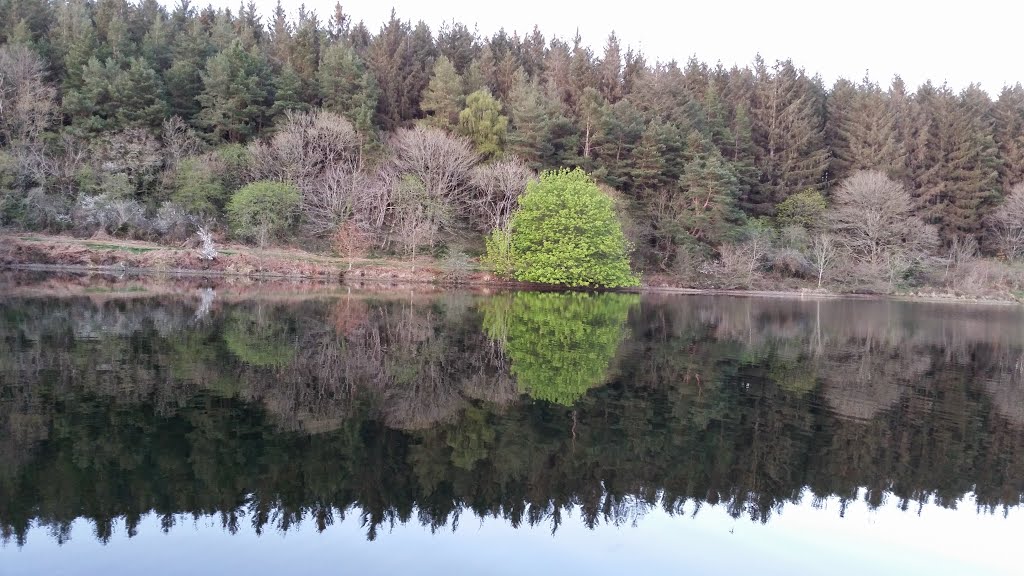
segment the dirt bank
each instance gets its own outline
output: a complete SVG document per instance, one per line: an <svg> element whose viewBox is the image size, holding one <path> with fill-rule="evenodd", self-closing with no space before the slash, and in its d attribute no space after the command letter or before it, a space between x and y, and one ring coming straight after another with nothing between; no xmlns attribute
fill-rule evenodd
<svg viewBox="0 0 1024 576"><path fill-rule="evenodd" d="M85 239L68 236L0 232L0 269L52 272L103 272L117 275L142 273L149 275L204 279L216 278L246 280L340 284L363 289L423 289L424 285L445 286L470 286L480 290L515 288L546 289L544 286L510 282L472 266L455 270L446 268L435 260L421 259L415 262L395 260L358 258L347 259L320 255L296 249L260 249L234 244L218 246L219 256L212 261L201 260L195 248L168 246L147 242L101 237ZM861 298L946 302L961 302L1015 304L1020 302L1009 297L984 299L932 291L923 291L892 295L837 293L814 289L747 290L696 289L675 285L668 278L652 276L636 291L653 293L712 294L751 297L775 297L808 299Z"/></svg>

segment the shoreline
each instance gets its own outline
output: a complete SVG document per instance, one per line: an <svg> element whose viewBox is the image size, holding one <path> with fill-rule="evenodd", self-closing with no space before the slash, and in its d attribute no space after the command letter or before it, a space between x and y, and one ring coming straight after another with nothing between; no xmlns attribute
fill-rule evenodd
<svg viewBox="0 0 1024 576"><path fill-rule="evenodd" d="M456 278L436 260L414 262L363 258L334 258L292 249L260 251L248 247L231 245L223 247L219 259L202 267L186 264L199 264L192 249L170 247L153 243L102 237L86 239L55 235L0 233L0 271L112 275L116 277L136 276L160 279L219 279L228 282L282 282L298 284L332 285L360 289L387 288L391 289L420 288L482 290L554 290L548 286L504 280L482 270L459 270ZM882 300L955 304L1020 305L1021 301L1007 298L980 298L933 292L925 294L874 294L830 291L806 288L785 290L696 288L645 284L638 287L613 290L628 293L726 296L745 298L774 298L808 300Z"/></svg>

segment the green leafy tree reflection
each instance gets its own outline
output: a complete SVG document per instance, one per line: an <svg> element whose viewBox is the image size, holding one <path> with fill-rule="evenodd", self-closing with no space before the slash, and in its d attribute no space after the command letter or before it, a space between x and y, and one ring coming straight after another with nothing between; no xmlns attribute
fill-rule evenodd
<svg viewBox="0 0 1024 576"><path fill-rule="evenodd" d="M522 292L490 299L484 306L484 327L489 337L500 342L511 361L511 372L516 378L520 391L528 393L534 398L569 406L589 390L604 383L609 365L626 334L626 321L630 307L639 302L639 296L628 294L550 293Z"/></svg>
<svg viewBox="0 0 1024 576"><path fill-rule="evenodd" d="M232 314L224 330L224 339L227 349L237 358L250 365L260 367L282 367L291 364L295 356L295 346L291 339L289 324L267 318L262 310L258 309L254 312L238 311Z"/></svg>

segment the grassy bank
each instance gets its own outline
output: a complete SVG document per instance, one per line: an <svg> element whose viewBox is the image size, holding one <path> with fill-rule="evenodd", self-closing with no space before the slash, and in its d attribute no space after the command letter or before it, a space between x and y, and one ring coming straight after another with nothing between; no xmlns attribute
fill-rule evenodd
<svg viewBox="0 0 1024 576"><path fill-rule="evenodd" d="M195 247L187 245L170 246L149 242L106 237L78 238L70 236L21 233L0 233L0 268L54 272L97 272L172 276L178 278L217 278L282 282L293 286L297 282L400 287L415 286L419 289L431 285L461 285L487 287L530 287L497 277L482 268L475 261L447 262L424 257L415 261L379 258L342 258L313 253L295 248L273 248L263 250L239 244L218 245L218 257L211 261L200 260ZM660 275L645 275L639 291L688 294L716 294L740 296L817 298L884 298L931 301L1017 303L1023 300L1015 293L976 295L929 287L888 293L868 293L819 289L792 279L763 279L759 285L746 289L726 289L706 285L694 286L672 277Z"/></svg>

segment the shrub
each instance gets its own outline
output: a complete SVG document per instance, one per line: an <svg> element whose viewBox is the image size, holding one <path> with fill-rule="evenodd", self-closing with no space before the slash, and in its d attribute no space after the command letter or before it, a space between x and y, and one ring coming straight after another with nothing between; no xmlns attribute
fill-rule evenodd
<svg viewBox="0 0 1024 576"><path fill-rule="evenodd" d="M515 264L512 251L512 237L510 231L506 228L499 228L492 231L486 238L486 255L483 262L495 273L504 276L513 276L515 273Z"/></svg>
<svg viewBox="0 0 1024 576"><path fill-rule="evenodd" d="M827 207L825 199L819 191L808 189L790 196L778 205L776 213L776 223L781 228L792 226L798 226L808 230L812 230L821 224Z"/></svg>
<svg viewBox="0 0 1024 576"><path fill-rule="evenodd" d="M200 216L213 217L217 215L224 204L226 194L224 188L219 180L207 164L196 158L189 158L182 161L176 170L174 190L170 199L189 212Z"/></svg>
<svg viewBox="0 0 1024 576"><path fill-rule="evenodd" d="M109 194L103 194L95 196L82 196L75 207L73 216L75 224L86 232L90 234L100 231L113 235L126 235L132 233L137 233L147 228L144 208L136 200Z"/></svg>
<svg viewBox="0 0 1024 576"><path fill-rule="evenodd" d="M544 172L539 181L531 182L519 201L520 207L511 220L511 244L515 275L518 280L575 287L592 286L613 287L638 285L640 279L630 271L627 242L615 214L612 199L601 191L590 177L580 169L564 170Z"/></svg>
<svg viewBox="0 0 1024 576"><path fill-rule="evenodd" d="M227 207L228 217L232 231L237 237L248 240L255 240L262 249L270 239L283 233L295 225L300 198L298 189L292 185L280 182L262 181L246 185L233 195Z"/></svg>

